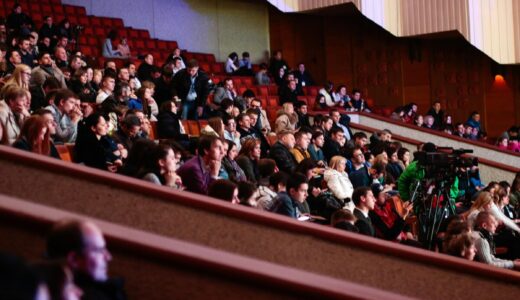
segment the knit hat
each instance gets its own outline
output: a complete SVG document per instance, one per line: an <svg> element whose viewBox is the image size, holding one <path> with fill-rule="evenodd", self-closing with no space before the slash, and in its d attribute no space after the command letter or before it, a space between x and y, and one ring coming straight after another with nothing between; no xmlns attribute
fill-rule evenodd
<svg viewBox="0 0 520 300"><path fill-rule="evenodd" d="M384 191L384 186L379 183L375 183L371 185L371 189L375 198L378 198L379 194Z"/></svg>

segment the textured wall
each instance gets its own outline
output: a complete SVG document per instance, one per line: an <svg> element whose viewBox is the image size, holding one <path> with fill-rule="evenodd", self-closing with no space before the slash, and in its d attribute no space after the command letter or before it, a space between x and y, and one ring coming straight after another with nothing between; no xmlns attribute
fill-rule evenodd
<svg viewBox="0 0 520 300"><path fill-rule="evenodd" d="M439 100L448 113L452 115L455 121L465 122L472 111L480 111L485 129L491 137L496 137L512 125L520 123L520 67L514 66L504 67L502 73L506 81L502 86L494 83L493 60L472 46L458 34L448 34L442 37L430 38L397 38L358 13L342 16L328 16L284 14L272 8L270 17L271 29L271 45L273 49L281 48L291 67L300 60L306 62L309 70L321 85L325 80L332 80L336 85L346 84L350 90L355 87L362 89L366 98L372 98L377 106L397 107L415 101L419 106L420 113L425 114L434 100ZM315 41L309 41L309 36L315 37Z"/></svg>
<svg viewBox="0 0 520 300"><path fill-rule="evenodd" d="M252 59L257 62L265 59L265 53L269 48L269 36L267 3L263 1L237 0L115 0L108 1L90 0L64 0L63 3L78 5L86 7L87 13L92 15L122 18L127 26L149 30L152 37L169 40L176 40L182 48L193 52L214 53L218 61L223 61L229 53L235 51L239 54L244 51L249 51Z"/></svg>

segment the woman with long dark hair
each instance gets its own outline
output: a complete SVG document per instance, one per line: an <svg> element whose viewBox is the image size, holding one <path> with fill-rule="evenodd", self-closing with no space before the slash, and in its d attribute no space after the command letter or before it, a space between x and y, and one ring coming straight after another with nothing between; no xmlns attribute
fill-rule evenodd
<svg viewBox="0 0 520 300"><path fill-rule="evenodd" d="M259 172L257 164L260 158L261 154L261 143L259 139L249 138L244 141L240 151L239 156L236 160L238 164L244 172L246 176L248 181L255 183L259 180Z"/></svg>
<svg viewBox="0 0 520 300"><path fill-rule="evenodd" d="M171 146L164 144L160 144L153 148L145 158L144 163L139 172L138 177L158 185L168 186L181 191L183 188L181 178L176 173L177 162L175 154Z"/></svg>
<svg viewBox="0 0 520 300"><path fill-rule="evenodd" d="M79 162L83 162L87 166L104 170L108 170L111 172L117 172L118 168L122 166L121 153L119 153L118 147L112 139L107 136L108 128L107 122L104 116L94 113L86 118L78 131L78 136L76 140L75 148L76 156Z"/></svg>
<svg viewBox="0 0 520 300"><path fill-rule="evenodd" d="M235 160L238 154L237 147L235 143L226 139L225 141L228 145L228 150L225 157L222 160L222 165L226 171L231 181L236 182L246 181L247 177L242 169Z"/></svg>

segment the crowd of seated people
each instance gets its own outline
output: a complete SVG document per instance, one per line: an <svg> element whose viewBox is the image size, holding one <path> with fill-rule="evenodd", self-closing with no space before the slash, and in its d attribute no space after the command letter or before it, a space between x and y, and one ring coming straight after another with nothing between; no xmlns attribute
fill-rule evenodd
<svg viewBox="0 0 520 300"><path fill-rule="evenodd" d="M487 135L480 121L480 114L476 111L472 112L465 122L454 122L453 117L443 110L439 101L435 101L432 106L425 115L418 114L418 105L412 102L404 106L397 107L390 116L391 119L424 128L440 131L455 136L475 141L487 142ZM516 126L512 126L496 140L496 145L499 149L520 152L519 135L520 137L520 127Z"/></svg>
<svg viewBox="0 0 520 300"><path fill-rule="evenodd" d="M196 60L185 61L176 48L161 68L155 67L153 54L147 54L138 69L131 61L121 68L108 59L103 70L96 70L86 65L80 53L69 56L66 45L50 33L51 46L39 48L30 64L23 64L16 54L25 53L27 24L11 29L18 41L8 50L10 68L4 68L0 107L0 142L25 150L58 158L55 143L74 143L74 160L87 166L140 179L177 190L212 196L223 201L286 216L298 220L314 222L378 238L421 247L413 228L407 220L413 214L407 191L402 186L403 178L416 171L418 165L410 160L411 150L392 140L392 133L387 129L374 132L370 137L362 132L353 133L349 126L349 117L341 111L371 111L358 89L348 95L346 86L340 85L336 90L330 81L319 91L316 103L321 110L328 109L328 114L318 114L309 120L307 103L297 100L304 87L315 83L302 62L294 72L290 70L280 51L276 52L268 66L264 65L256 76L259 84L277 82L281 107L275 120L270 121L260 100L248 89L240 96L229 77L213 92L209 75L202 70ZM518 268L520 255L517 223L520 204L520 173L510 187L505 184L483 186L476 167L471 169L471 181L456 188L464 191L463 198L468 199L457 204L459 216L468 222L458 231L449 226L439 251L507 268ZM423 119L417 113L417 105L411 104L396 112L394 117L408 123L458 134L460 129L453 128L451 117L445 115L437 101ZM241 59L233 52L225 65L229 74L250 70L249 54L244 52ZM463 127L462 137L477 138L481 132L479 115L475 112ZM199 138L188 135L181 120L209 119ZM495 246L508 248L507 258L497 258ZM494 239L497 221L504 225ZM486 195L489 201L479 206L479 199ZM515 129L507 132L510 140L515 139ZM44 32L53 26L50 19ZM150 123L156 121L156 134ZM150 139L153 134L160 142ZM212 92L213 100L207 101Z"/></svg>

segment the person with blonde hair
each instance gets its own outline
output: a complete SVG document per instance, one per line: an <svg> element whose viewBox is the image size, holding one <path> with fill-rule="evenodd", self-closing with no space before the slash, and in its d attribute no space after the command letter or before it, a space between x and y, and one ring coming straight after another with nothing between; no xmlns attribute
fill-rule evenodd
<svg viewBox="0 0 520 300"><path fill-rule="evenodd" d="M492 193L484 191L479 193L473 204L470 209L466 212L466 218L468 222L472 227L473 225L475 220L479 212L483 211L487 211L490 210L493 203L493 197Z"/></svg>
<svg viewBox="0 0 520 300"><path fill-rule="evenodd" d="M467 211L467 218L468 222L473 226L477 217L479 213L483 211L491 213L496 219L498 221L504 224L508 228L512 230L520 233L520 227L512 220L507 217L500 209L495 203L495 196L489 192L484 191L480 192L471 208Z"/></svg>
<svg viewBox="0 0 520 300"><path fill-rule="evenodd" d="M346 172L346 158L340 155L332 157L329 163L329 169L326 170L324 174L324 179L327 184L327 186L334 196L339 199L345 203L345 207L352 211L354 210L354 205L351 200L352 194L354 190L353 186Z"/></svg>
<svg viewBox="0 0 520 300"><path fill-rule="evenodd" d="M294 109L294 105L290 101L283 104L281 111L280 109L277 114L277 118L275 122L275 131L277 134L283 131L289 131L294 132L296 128L296 124L298 123L298 116Z"/></svg>
<svg viewBox="0 0 520 300"><path fill-rule="evenodd" d="M30 67L24 64L18 64L15 68L11 76L5 83L0 92L0 97L3 99L8 88L12 86L15 86L29 90L29 88L31 77L32 76Z"/></svg>

